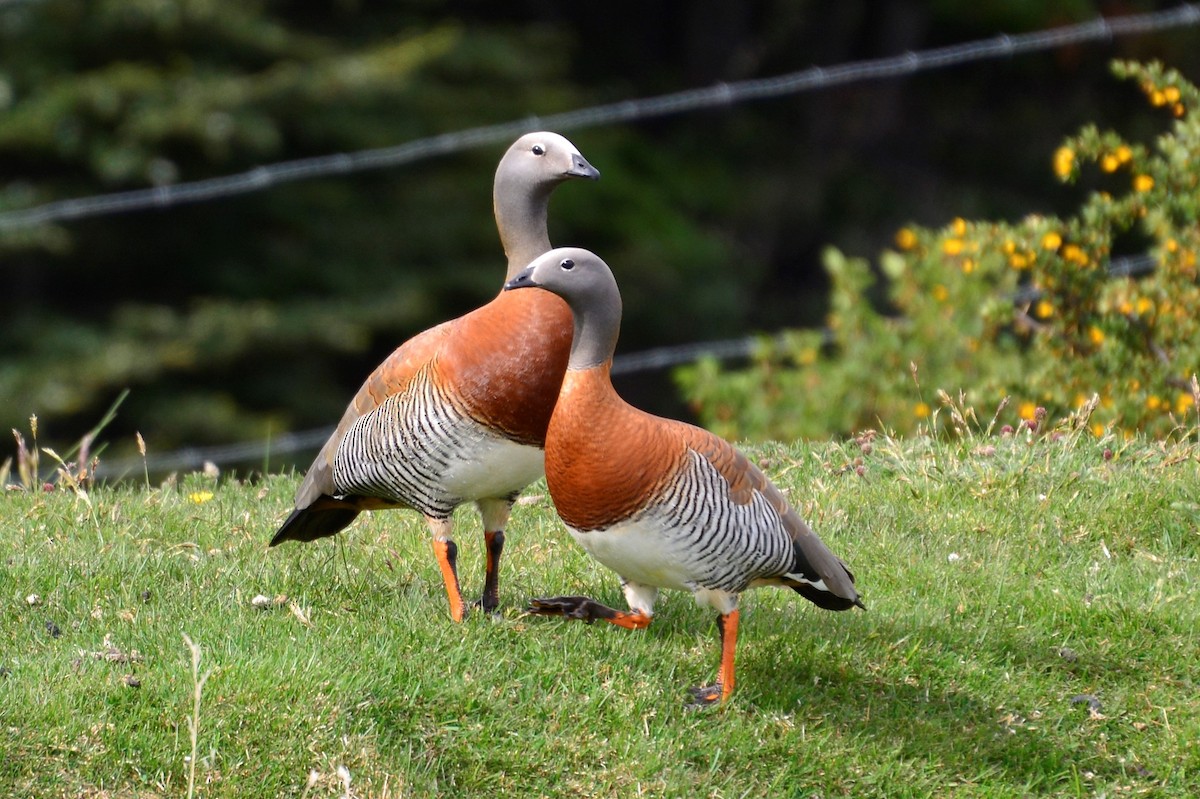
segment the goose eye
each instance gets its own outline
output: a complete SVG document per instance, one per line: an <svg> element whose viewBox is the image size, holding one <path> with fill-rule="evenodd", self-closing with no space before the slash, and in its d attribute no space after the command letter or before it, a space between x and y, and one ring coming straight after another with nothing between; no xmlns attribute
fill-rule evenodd
<svg viewBox="0 0 1200 799"><path fill-rule="evenodd" d="M568 258L561 261L560 266L563 270L568 271L574 268L575 264L573 260Z"/></svg>
<svg viewBox="0 0 1200 799"><path fill-rule="evenodd" d="M532 153L537 156L541 156L545 154L546 151L544 146L540 144L536 144L532 146Z"/></svg>

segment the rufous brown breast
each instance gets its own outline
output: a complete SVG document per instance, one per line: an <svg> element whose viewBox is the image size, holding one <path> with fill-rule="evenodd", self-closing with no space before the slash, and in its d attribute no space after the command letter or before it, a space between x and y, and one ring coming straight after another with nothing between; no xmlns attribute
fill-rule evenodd
<svg viewBox="0 0 1200 799"><path fill-rule="evenodd" d="M561 516L568 526L581 531L604 529L647 508L687 460L686 443L672 433L670 424L626 404L614 391L609 377L611 363L597 368L567 371L550 425L546 453L547 482Z"/></svg>
<svg viewBox="0 0 1200 799"><path fill-rule="evenodd" d="M454 334L454 346L438 356L437 374L452 390L473 418L518 443L541 447L545 444L547 427L555 405L570 350L572 323L571 310L562 299L546 291L505 292L463 320L464 324ZM536 357L531 357L530 341L537 341Z"/></svg>

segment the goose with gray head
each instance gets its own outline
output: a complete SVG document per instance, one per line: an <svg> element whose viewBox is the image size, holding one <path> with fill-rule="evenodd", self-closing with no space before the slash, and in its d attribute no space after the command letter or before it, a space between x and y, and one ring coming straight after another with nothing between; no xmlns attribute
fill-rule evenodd
<svg viewBox="0 0 1200 799"><path fill-rule="evenodd" d="M788 587L822 608L833 610L863 607L850 570L817 536L764 474L729 443L699 427L650 415L625 403L614 390L609 376L621 318L621 297L610 269L599 257L583 249L561 248L542 255L507 283L507 290L542 288L565 298L574 315L574 335L565 375L546 438L546 480L556 509L576 541L588 552L619 575L629 611L614 610L584 596L564 596L532 600L531 613L587 620L602 619L624 628L641 629L650 623L659 588L692 592L697 602L717 610L722 643L717 682L693 689L696 704L725 701L733 690L739 595L746 589L767 586Z"/></svg>
<svg viewBox="0 0 1200 799"><path fill-rule="evenodd" d="M487 558L482 607L491 612L498 606L498 568L504 542L504 530L518 492L543 475L545 434L571 348L572 317L566 304L551 292L503 293L476 310L418 334L400 346L366 379L298 487L294 509L270 542L272 546L288 540L309 541L339 533L366 509L409 508L422 513L430 529L453 620L460 621L466 612L457 574L457 547L452 537L451 515L458 505L474 501L482 517ZM505 152L496 171L493 194L495 218L507 261L506 281L550 246L547 228L548 201L555 187L570 179L596 179L600 176L571 142L556 133L542 132L523 135Z"/></svg>

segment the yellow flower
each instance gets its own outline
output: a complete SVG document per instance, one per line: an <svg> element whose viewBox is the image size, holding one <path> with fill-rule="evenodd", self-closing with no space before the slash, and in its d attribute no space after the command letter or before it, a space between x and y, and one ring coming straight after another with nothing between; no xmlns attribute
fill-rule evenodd
<svg viewBox="0 0 1200 799"><path fill-rule="evenodd" d="M1064 179L1070 176L1073 172L1075 164L1075 153L1071 148L1064 146L1056 150L1053 159L1053 168L1055 173L1060 179Z"/></svg>
<svg viewBox="0 0 1200 799"><path fill-rule="evenodd" d="M1074 401L1074 405L1076 408L1080 408L1084 406L1088 401L1088 397L1080 393L1075 396Z"/></svg>
<svg viewBox="0 0 1200 799"><path fill-rule="evenodd" d="M952 238L942 241L942 249L945 254L951 256L955 256L960 254L963 248L963 240L956 238Z"/></svg>
<svg viewBox="0 0 1200 799"><path fill-rule="evenodd" d="M1162 404L1162 400L1156 395L1151 394L1146 400L1146 407L1150 410L1156 410L1160 408Z"/></svg>
<svg viewBox="0 0 1200 799"><path fill-rule="evenodd" d="M967 227L967 224L965 220L961 218L955 218L952 222L951 226L955 235L961 237L965 235Z"/></svg>
<svg viewBox="0 0 1200 799"><path fill-rule="evenodd" d="M1102 170L1107 173L1115 172L1121 165L1119 158L1114 154L1104 154L1100 160L1100 166Z"/></svg>
<svg viewBox="0 0 1200 799"><path fill-rule="evenodd" d="M1042 238L1041 245L1044 250L1055 251L1062 245L1062 239L1059 233L1052 231L1045 234Z"/></svg>
<svg viewBox="0 0 1200 799"><path fill-rule="evenodd" d="M917 242L916 234L910 228L901 228L895 235L895 240L896 246L903 250L911 250L916 246Z"/></svg>
<svg viewBox="0 0 1200 799"><path fill-rule="evenodd" d="M1010 255L1015 252L1016 246L1014 242L1010 239L1006 240L1002 246L1003 252Z"/></svg>
<svg viewBox="0 0 1200 799"><path fill-rule="evenodd" d="M1104 425L1098 422L1096 422L1091 425L1090 429L1093 435L1097 438L1103 437L1105 430Z"/></svg>
<svg viewBox="0 0 1200 799"><path fill-rule="evenodd" d="M1148 313L1152 313L1154 309L1154 302L1150 299L1146 297L1141 297L1137 299L1136 310L1139 315L1144 315Z"/></svg>
<svg viewBox="0 0 1200 799"><path fill-rule="evenodd" d="M1129 315L1133 313L1133 305L1127 300L1123 300L1118 306L1118 312L1124 315Z"/></svg>
<svg viewBox="0 0 1200 799"><path fill-rule="evenodd" d="M1126 145L1121 145L1113 152L1121 164L1127 163L1131 160L1132 156L1131 148Z"/></svg>
<svg viewBox="0 0 1200 799"><path fill-rule="evenodd" d="M1028 268L1029 264L1029 259L1024 255L1020 253L1013 253L1009 258L1010 264L1013 269L1022 270Z"/></svg>
<svg viewBox="0 0 1200 799"><path fill-rule="evenodd" d="M1064 260L1084 267L1088 262L1088 258L1086 254L1078 245L1072 244L1067 244L1062 249L1060 254Z"/></svg>
<svg viewBox="0 0 1200 799"><path fill-rule="evenodd" d="M913 412L917 418L924 418L928 417L931 411L930 406L926 403L922 401L917 403L914 407Z"/></svg>
<svg viewBox="0 0 1200 799"><path fill-rule="evenodd" d="M1194 399L1190 392L1182 392L1177 396L1176 405L1176 413L1180 415L1184 415L1190 410L1194 403Z"/></svg>
<svg viewBox="0 0 1200 799"><path fill-rule="evenodd" d="M1102 344L1105 339L1105 335L1103 331L1094 325L1089 328L1088 333L1089 339L1094 346L1098 346Z"/></svg>
<svg viewBox="0 0 1200 799"><path fill-rule="evenodd" d="M1177 103L1180 99L1180 92L1178 88L1174 86L1166 87L1162 92L1163 96L1166 102L1173 103Z"/></svg>
<svg viewBox="0 0 1200 799"><path fill-rule="evenodd" d="M1175 117L1183 117L1186 111L1185 106L1181 103L1177 103L1172 107L1172 112Z"/></svg>
<svg viewBox="0 0 1200 799"><path fill-rule="evenodd" d="M206 491L201 491L193 492L188 495L188 499L195 504L203 504L215 498L213 492L205 490Z"/></svg>
<svg viewBox="0 0 1200 799"><path fill-rule="evenodd" d="M1177 252L1178 246L1178 242L1173 238L1169 238L1165 243L1165 248L1168 252L1173 253Z"/></svg>
<svg viewBox="0 0 1200 799"><path fill-rule="evenodd" d="M1150 100L1153 106L1161 106L1166 104L1167 100L1164 92L1156 89L1150 93Z"/></svg>
<svg viewBox="0 0 1200 799"><path fill-rule="evenodd" d="M1135 191L1144 193L1149 191L1154 187L1155 183L1153 177L1143 174L1138 174L1133 181L1133 187Z"/></svg>
<svg viewBox="0 0 1200 799"><path fill-rule="evenodd" d="M1018 409L1018 414L1022 420L1030 420L1035 417L1037 408L1033 402L1026 401L1021 404Z"/></svg>
<svg viewBox="0 0 1200 799"><path fill-rule="evenodd" d="M1054 311L1053 305L1048 301L1043 299L1036 304L1035 313L1039 318L1048 318L1053 315Z"/></svg>
<svg viewBox="0 0 1200 799"><path fill-rule="evenodd" d="M937 284L932 289L932 295L937 302L944 302L948 297L948 291L945 286L941 284Z"/></svg>
<svg viewBox="0 0 1200 799"><path fill-rule="evenodd" d="M971 274L974 270L975 264L972 258L967 258L963 260L961 267L962 267L964 274Z"/></svg>

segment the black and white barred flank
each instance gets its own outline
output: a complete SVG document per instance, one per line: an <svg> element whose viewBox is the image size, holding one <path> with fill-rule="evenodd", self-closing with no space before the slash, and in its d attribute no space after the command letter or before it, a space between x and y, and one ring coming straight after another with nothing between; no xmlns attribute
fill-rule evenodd
<svg viewBox="0 0 1200 799"><path fill-rule="evenodd" d="M448 518L464 498L447 487L445 477L454 461L471 458L473 446L484 435L479 425L434 386L424 369L413 382L410 390L389 397L375 409L358 419L344 437L333 462L333 482L338 492L347 495L373 496L403 503L433 518Z"/></svg>
<svg viewBox="0 0 1200 799"><path fill-rule="evenodd" d="M686 567L697 587L735 592L744 591L753 580L783 576L793 568L795 557L794 544L779 515L764 496L755 491L750 502L742 505L729 501L729 483L707 459L691 451L691 464L680 471L664 492L638 517L637 522L652 521L662 526L669 541L669 547Z"/></svg>

